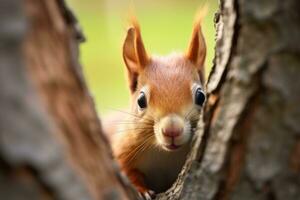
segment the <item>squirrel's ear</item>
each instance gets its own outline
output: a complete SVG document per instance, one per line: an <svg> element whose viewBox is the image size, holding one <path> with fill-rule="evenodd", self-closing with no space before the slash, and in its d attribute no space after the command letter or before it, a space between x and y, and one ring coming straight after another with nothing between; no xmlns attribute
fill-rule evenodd
<svg viewBox="0 0 300 200"><path fill-rule="evenodd" d="M200 74L200 79L202 75L203 78L204 76L204 64L206 56L206 46L204 36L203 36L201 28L200 23L195 23L193 30L192 35L188 49L186 55L187 59L191 61L197 68Z"/></svg>
<svg viewBox="0 0 300 200"><path fill-rule="evenodd" d="M126 38L123 45L123 58L127 68L130 85L131 92L135 92L137 85L137 81L138 75L144 67L148 64L148 59L149 61L141 36L140 29L137 23L132 27L128 29Z"/></svg>

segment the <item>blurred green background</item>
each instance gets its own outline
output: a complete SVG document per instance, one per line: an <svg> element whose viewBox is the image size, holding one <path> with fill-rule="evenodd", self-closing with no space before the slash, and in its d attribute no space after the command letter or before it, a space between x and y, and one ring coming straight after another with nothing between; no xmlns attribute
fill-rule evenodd
<svg viewBox="0 0 300 200"><path fill-rule="evenodd" d="M141 26L143 40L147 51L151 54L167 54L173 51L185 51L191 34L194 16L199 7L203 6L205 2L209 5L209 10L207 15L203 22L203 31L206 39L208 51L206 62L206 72L207 74L212 65L215 44L214 40L215 32L213 21L214 15L217 9L217 1L207 0L121 0L68 0L69 5L75 13L79 21L87 40L85 43L81 44L81 62L84 68L84 73L100 114L105 114L115 109L122 109L127 107L129 103L129 91L126 80L125 71L125 67L123 63L121 48L128 24L128 18L130 11L134 7L134 12L138 19Z"/></svg>

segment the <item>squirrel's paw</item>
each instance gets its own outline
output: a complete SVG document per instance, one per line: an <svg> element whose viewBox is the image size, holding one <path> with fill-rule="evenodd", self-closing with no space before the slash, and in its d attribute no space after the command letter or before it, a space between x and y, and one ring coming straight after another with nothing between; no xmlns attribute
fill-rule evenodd
<svg viewBox="0 0 300 200"><path fill-rule="evenodd" d="M156 196L155 192L151 190L147 190L149 191L146 191L142 193L140 193L141 197L145 199L146 200L151 200L155 198Z"/></svg>

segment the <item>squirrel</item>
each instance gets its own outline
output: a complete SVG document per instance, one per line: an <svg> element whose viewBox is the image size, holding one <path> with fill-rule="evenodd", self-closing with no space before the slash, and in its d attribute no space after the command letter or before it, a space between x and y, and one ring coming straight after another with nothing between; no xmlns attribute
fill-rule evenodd
<svg viewBox="0 0 300 200"><path fill-rule="evenodd" d="M132 21L132 26L127 30L127 34L123 46L123 58L125 63L131 95L131 110L126 118L120 115L121 121L125 119L119 128L113 126L113 122L108 125L107 133L112 145L113 154L120 166L122 171L126 174L138 191L145 197L153 197L157 193L167 190L175 181L185 162L187 155L191 148L191 139L197 124L201 109L205 100L204 83L204 63L206 55L206 46L204 37L201 30L200 18L194 24L191 39L186 53L172 53L166 56L151 56L147 53L143 43L139 23L135 20Z"/></svg>

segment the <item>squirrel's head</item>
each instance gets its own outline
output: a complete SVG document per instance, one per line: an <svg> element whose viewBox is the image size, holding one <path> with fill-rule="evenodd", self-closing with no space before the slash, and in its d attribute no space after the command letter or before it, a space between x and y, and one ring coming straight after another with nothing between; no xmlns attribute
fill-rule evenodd
<svg viewBox="0 0 300 200"><path fill-rule="evenodd" d="M128 74L129 85L132 96L132 111L135 116L136 123L143 123L152 130L152 136L154 132L153 142L164 149L170 151L177 149L190 141L193 130L196 126L200 111L205 100L204 85L204 63L206 55L206 47L203 35L201 29L200 23L195 23L187 52L182 54L174 53L167 56L149 56L145 49L138 24L136 22L128 29L126 38L123 47L123 56L126 66Z"/></svg>

